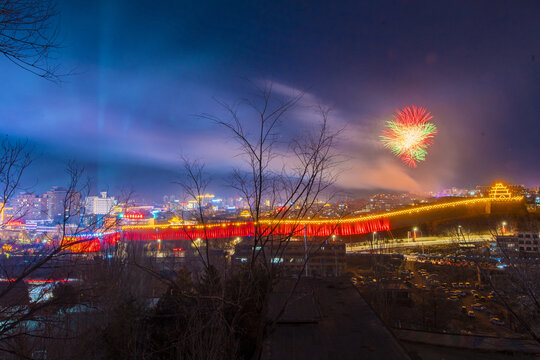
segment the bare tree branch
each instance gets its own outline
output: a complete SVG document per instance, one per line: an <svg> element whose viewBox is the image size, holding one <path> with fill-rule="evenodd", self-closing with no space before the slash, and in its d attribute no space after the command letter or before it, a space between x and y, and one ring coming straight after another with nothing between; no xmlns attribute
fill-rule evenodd
<svg viewBox="0 0 540 360"><path fill-rule="evenodd" d="M60 80L59 67L53 64L55 59L54 52L58 49L57 36L57 12L53 0L0 0L0 53L17 66L38 76L56 82Z"/></svg>

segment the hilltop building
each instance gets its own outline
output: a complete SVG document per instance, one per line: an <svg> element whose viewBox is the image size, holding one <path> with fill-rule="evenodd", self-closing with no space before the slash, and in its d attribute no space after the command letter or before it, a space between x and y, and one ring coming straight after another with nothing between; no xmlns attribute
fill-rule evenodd
<svg viewBox="0 0 540 360"><path fill-rule="evenodd" d="M489 186L477 186L477 189L483 197L500 198L508 198L518 196L522 196L526 193L526 189L524 185L513 185L505 184L498 182L493 185Z"/></svg>

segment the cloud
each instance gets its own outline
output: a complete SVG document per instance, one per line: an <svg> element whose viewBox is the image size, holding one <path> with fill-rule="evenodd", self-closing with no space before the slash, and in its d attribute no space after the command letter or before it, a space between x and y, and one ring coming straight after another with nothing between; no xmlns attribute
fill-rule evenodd
<svg viewBox="0 0 540 360"><path fill-rule="evenodd" d="M303 93L302 97L297 106L291 110L290 118L294 121L294 125L288 124L290 128L298 134L303 134L321 122L320 108L329 109L329 123L330 131L340 131L337 141L336 148L340 163L338 170L339 174L336 185L344 188L357 190L372 189L382 189L413 192L417 193L426 192L439 185L437 179L422 177L423 181L418 181L413 174L418 174L417 169L411 170L390 155L382 146L379 141L379 136L384 119L372 115L368 117L355 113L346 112L329 104L314 94L288 85L274 82L272 86L273 91L281 95L291 97Z"/></svg>
<svg viewBox="0 0 540 360"><path fill-rule="evenodd" d="M401 166L380 160L364 163L355 163L349 168L342 171L337 185L350 189L384 189L417 193L426 191L418 182L405 172Z"/></svg>

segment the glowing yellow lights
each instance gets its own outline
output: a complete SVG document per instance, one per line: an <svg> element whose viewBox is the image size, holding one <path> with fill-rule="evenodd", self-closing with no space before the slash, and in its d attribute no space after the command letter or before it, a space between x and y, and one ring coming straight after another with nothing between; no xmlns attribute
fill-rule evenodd
<svg viewBox="0 0 540 360"><path fill-rule="evenodd" d="M204 245L202 239L200 238L195 239L197 240L192 241L191 246L195 248L200 247L203 245Z"/></svg>
<svg viewBox="0 0 540 360"><path fill-rule="evenodd" d="M251 215L249 211L247 210L243 210L240 214L239 216L241 217L245 217L247 218L251 217Z"/></svg>
<svg viewBox="0 0 540 360"><path fill-rule="evenodd" d="M489 191L489 197L493 199L508 199L512 197L511 193L507 186L501 183L497 183L491 187Z"/></svg>
<svg viewBox="0 0 540 360"><path fill-rule="evenodd" d="M429 205L416 206L412 208L397 210L379 214L338 219L262 219L257 222L240 222L218 223L194 225L171 224L153 225L130 225L121 227L123 230L136 229L173 229L177 228L198 229L209 229L228 226L241 226L251 224L258 226L283 224L296 225L300 224L313 225L323 225L327 224L332 225L343 223L360 222L365 221L378 220L405 215L412 215L437 210L441 210L458 206L464 206L486 204L496 202L519 202L523 200L523 196L505 197L498 197L475 198L435 204Z"/></svg>
<svg viewBox="0 0 540 360"><path fill-rule="evenodd" d="M176 216L169 220L169 222L171 225L182 225L183 221L183 220L179 218Z"/></svg>
<svg viewBox="0 0 540 360"><path fill-rule="evenodd" d="M215 197L215 195L213 194L206 194L202 195L197 195L196 197L200 199L201 198L209 198L211 199Z"/></svg>
<svg viewBox="0 0 540 360"><path fill-rule="evenodd" d="M448 202L430 205L417 206L412 209L407 209L392 211L385 213L366 216L355 217L340 219L330 219L308 220L303 219L287 220L262 220L259 222L274 224L278 223L289 224L314 224L319 225L326 224L345 223L361 221L366 221L387 218L397 216L414 214L418 213L464 205L473 205L492 202L518 202L523 200L523 197L519 196L520 197L500 198L478 198Z"/></svg>

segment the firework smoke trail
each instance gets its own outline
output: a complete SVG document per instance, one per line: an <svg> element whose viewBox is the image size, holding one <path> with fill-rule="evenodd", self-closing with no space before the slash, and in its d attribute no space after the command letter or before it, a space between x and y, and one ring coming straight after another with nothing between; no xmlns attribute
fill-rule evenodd
<svg viewBox="0 0 540 360"><path fill-rule="evenodd" d="M384 146L389 149L404 162L411 167L417 167L417 162L425 160L427 153L427 148L432 144L433 138L437 133L436 125L429 122L433 117L426 109L422 107L410 106L398 111L394 116L394 119L386 122L386 128L380 137Z"/></svg>

